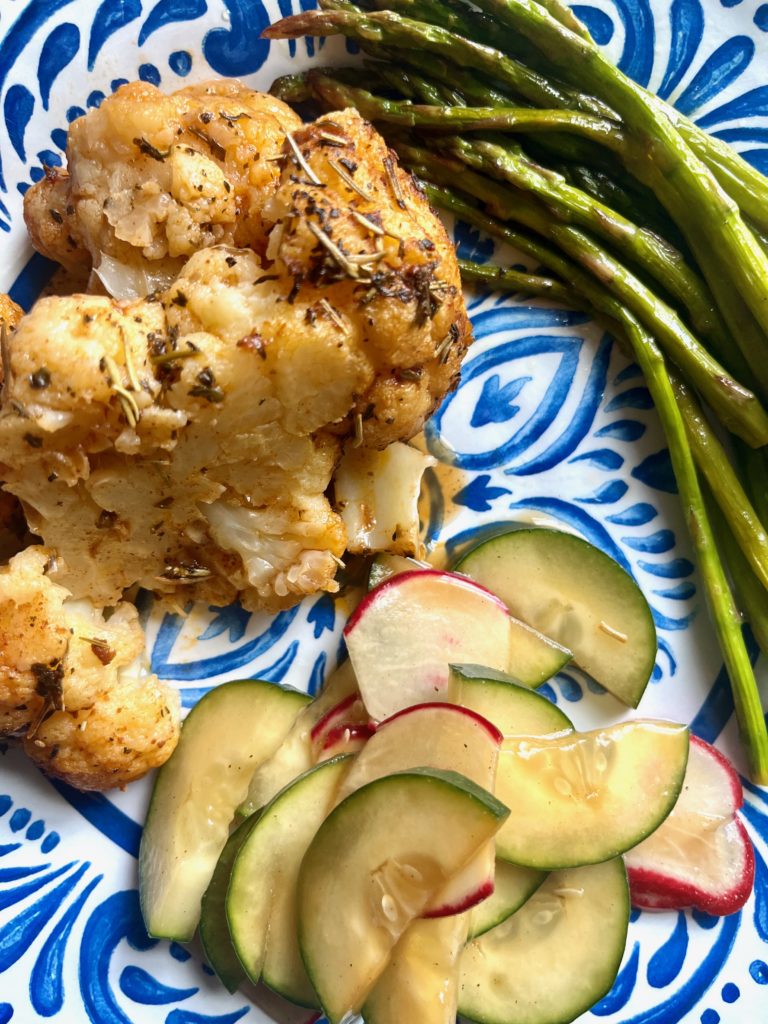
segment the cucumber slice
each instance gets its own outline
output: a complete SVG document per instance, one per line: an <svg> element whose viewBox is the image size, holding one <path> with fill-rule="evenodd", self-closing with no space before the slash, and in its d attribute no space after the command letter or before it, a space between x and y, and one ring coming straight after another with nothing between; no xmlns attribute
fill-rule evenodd
<svg viewBox="0 0 768 1024"><path fill-rule="evenodd" d="M612 987L625 949L630 907L626 874L621 857L602 864L553 872L525 905L504 923L467 944L460 960L459 1012L465 1018L485 1024L567 1024L588 1009Z"/></svg>
<svg viewBox="0 0 768 1024"><path fill-rule="evenodd" d="M456 569L491 589L506 604L512 614L571 650L576 663L624 703L636 708L651 675L656 655L656 632L650 608L637 584L614 560L581 538L553 530L539 528L515 530L484 542L462 558Z"/></svg>
<svg viewBox="0 0 768 1024"><path fill-rule="evenodd" d="M672 810L682 786L689 750L688 729L668 722L635 720L601 730L547 738L522 738L505 742L500 753L496 782L496 795L516 811L496 836L497 856L514 863L545 870L595 863L609 859L633 847L655 830Z"/></svg>
<svg viewBox="0 0 768 1024"><path fill-rule="evenodd" d="M237 810L237 817L246 818L262 808L279 792L300 775L309 770L315 764L315 752L312 740L312 731L316 724L334 707L346 698L357 693L357 683L351 663L348 659L340 665L329 677L320 693L300 713L289 732L272 757L265 761L252 776L246 798Z"/></svg>
<svg viewBox="0 0 768 1024"><path fill-rule="evenodd" d="M509 671L518 682L527 687L536 688L562 670L574 658L571 650L517 618L510 616L510 656Z"/></svg>
<svg viewBox="0 0 768 1024"><path fill-rule="evenodd" d="M421 913L429 900L494 834L510 812L493 796L456 773L417 769L380 778L347 797L322 824L305 855L298 880L299 942L306 969L331 1024L337 1024L347 1013L358 1012L390 958L392 950L411 921Z"/></svg>
<svg viewBox="0 0 768 1024"><path fill-rule="evenodd" d="M538 889L548 876L547 872L519 866L497 859L495 867L495 886L493 894L473 908L469 916L469 935L474 938L499 925L519 909Z"/></svg>
<svg viewBox="0 0 768 1024"><path fill-rule="evenodd" d="M241 847L258 819L257 814L241 823L230 836L219 857L210 883L202 899L199 932L202 945L209 964L229 992L234 993L245 980L246 975L232 945L226 914L226 896L233 864Z"/></svg>
<svg viewBox="0 0 768 1024"><path fill-rule="evenodd" d="M176 750L157 775L141 842L139 866L141 908L148 933L155 937L186 941L192 938L199 919L201 900L228 837L228 829L237 805L244 799L252 772L278 748L300 711L311 700L306 694L257 679L226 683L207 693L186 718Z"/></svg>
<svg viewBox="0 0 768 1024"><path fill-rule="evenodd" d="M350 758L342 756L314 767L277 795L261 813L242 844L233 866L226 898L226 913L232 945L247 976L255 983L261 978L282 995L301 1005L316 1006L315 994L303 966L296 938L296 882L302 858L317 830L333 804L340 781L349 766Z"/></svg>
<svg viewBox="0 0 768 1024"><path fill-rule="evenodd" d="M573 730L573 726L569 718L554 704L542 695L520 685L508 675L482 666L472 665L451 665L449 691L455 693L456 702L480 715L495 725L506 738L526 735L539 736Z"/></svg>
<svg viewBox="0 0 768 1024"><path fill-rule="evenodd" d="M418 920L411 923L395 947L388 965L368 997L363 1010L364 1024L455 1024L458 994L458 961L467 937L467 913L433 920Z"/></svg>
<svg viewBox="0 0 768 1024"><path fill-rule="evenodd" d="M491 724L468 709L447 703L411 706L383 722L356 759L339 791L339 802L352 792L374 780L393 773L419 767L456 771L489 791L493 791L501 735ZM426 918L458 913L474 905L493 891L495 850L493 842L488 842L447 884L428 904L423 913Z"/></svg>

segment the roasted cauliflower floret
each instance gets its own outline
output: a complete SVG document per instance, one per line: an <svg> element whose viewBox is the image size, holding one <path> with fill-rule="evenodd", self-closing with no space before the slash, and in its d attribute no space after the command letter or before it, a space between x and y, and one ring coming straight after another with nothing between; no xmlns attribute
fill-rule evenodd
<svg viewBox="0 0 768 1024"><path fill-rule="evenodd" d="M122 305L101 296L42 299L9 340L11 378L0 413L0 471L8 489L22 499L30 525L60 556L54 578L76 594L106 605L116 601L134 582L159 592L225 603L239 595L249 608L278 608L317 590L335 590L334 575L347 538L324 494L341 451L338 438L313 431L324 424L314 415L299 425L288 393L276 382L281 338L294 341L277 316L275 285L252 251L215 248L195 255L163 300ZM356 356L345 384L345 401L331 410L341 416L360 381ZM273 342L270 357L262 358L261 336ZM241 536L247 522L252 533L247 544ZM334 342L334 366L342 373ZM42 373L46 387L33 386ZM320 409L329 409L327 398L320 398Z"/></svg>
<svg viewBox="0 0 768 1024"><path fill-rule="evenodd" d="M164 762L177 743L179 728L179 695L140 668L144 642L135 607L120 601L108 617L86 600L74 601L68 591L51 580L56 558L49 549L33 546L13 558L9 565L0 570L0 735L20 734L27 752L46 772L84 789L102 789L126 784Z"/></svg>
<svg viewBox="0 0 768 1024"><path fill-rule="evenodd" d="M121 298L136 298L168 283L178 272L184 260L203 247L225 243L262 249L267 241L261 210L278 183L279 172L275 161L287 133L301 124L290 108L275 98L249 89L234 80L222 80L190 86L168 96L147 82L128 83L70 126L67 147L68 172L51 172L25 195L25 217L34 246L43 254L71 267L90 261L110 293Z"/></svg>
<svg viewBox="0 0 768 1024"><path fill-rule="evenodd" d="M134 583L162 593L223 604L239 595L246 608L276 610L317 591L336 591L335 573L347 540L343 522L325 495L345 446L381 448L414 435L457 378L460 360L471 337L452 246L433 211L374 130L351 110L284 135L278 159L269 162L276 179L259 215L271 228L265 252L219 244L190 256L170 288L144 299L123 303L95 295L45 299L23 320L7 344L10 375L0 412L0 477L23 502L30 526L60 556L54 578L72 592L106 606ZM206 92L206 110L218 106Z"/></svg>
<svg viewBox="0 0 768 1024"><path fill-rule="evenodd" d="M279 189L264 211L275 223L267 254L293 280L292 302L312 302L310 318L334 321L340 343L352 336L374 374L341 421L330 427L343 437L355 428L358 443L377 448L414 436L445 395L457 383L461 359L471 338L453 246L436 214L375 129L352 109L325 116L295 132L284 145L285 161Z"/></svg>

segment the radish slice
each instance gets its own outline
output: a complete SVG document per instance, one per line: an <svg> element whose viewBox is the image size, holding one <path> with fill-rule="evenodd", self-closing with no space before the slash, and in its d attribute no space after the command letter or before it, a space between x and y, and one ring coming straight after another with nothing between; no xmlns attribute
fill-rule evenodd
<svg viewBox="0 0 768 1024"><path fill-rule="evenodd" d="M682 909L692 907L714 915L732 914L743 906L753 889L755 864L752 844L737 813L743 802L743 791L737 774L730 763L718 750L695 736L691 736L689 758L681 794L671 814L653 834L625 855L632 901L635 906L648 909Z"/></svg>
<svg viewBox="0 0 768 1024"><path fill-rule="evenodd" d="M341 754L347 754L358 753L375 731L375 727L368 722L355 724L343 724L335 726L326 733L320 753L317 761L324 761L335 757Z"/></svg>
<svg viewBox="0 0 768 1024"><path fill-rule="evenodd" d="M367 738L374 730L369 724L369 717L358 692L350 694L324 714L313 727L310 734L316 752L327 750L329 746L329 737L333 737L331 742L336 743L345 730L354 727L355 735L363 735ZM365 730L358 730L359 726L364 726Z"/></svg>
<svg viewBox="0 0 768 1024"><path fill-rule="evenodd" d="M510 621L506 606L487 590L471 581L451 573L427 570L399 574L384 582L364 598L345 628L347 646L363 700L370 715L376 721L380 721L407 707L428 701L447 701L451 699L449 664L471 662L506 671L510 660Z"/></svg>

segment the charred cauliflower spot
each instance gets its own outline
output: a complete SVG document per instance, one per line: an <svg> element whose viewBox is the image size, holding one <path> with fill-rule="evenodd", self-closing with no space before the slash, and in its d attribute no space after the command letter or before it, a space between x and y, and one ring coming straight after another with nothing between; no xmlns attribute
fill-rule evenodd
<svg viewBox="0 0 768 1024"><path fill-rule="evenodd" d="M120 601L107 617L88 600L74 601L68 592L49 578L56 559L50 550L33 545L0 570L0 735L21 735L26 751L45 771L83 789L101 789L124 785L164 762L176 744L179 731L179 695L143 670L142 663L144 640L135 607Z"/></svg>
<svg viewBox="0 0 768 1024"><path fill-rule="evenodd" d="M223 243L264 249L266 235L261 210L277 185L279 173L275 161L287 133L301 124L290 108L275 98L249 89L235 81L226 79L190 86L168 96L147 82L126 83L100 105L69 125L67 149L68 172L51 171L25 195L25 217L32 242L42 254L72 268L91 262L109 293L120 298L137 298L171 281L187 258L202 248Z"/></svg>

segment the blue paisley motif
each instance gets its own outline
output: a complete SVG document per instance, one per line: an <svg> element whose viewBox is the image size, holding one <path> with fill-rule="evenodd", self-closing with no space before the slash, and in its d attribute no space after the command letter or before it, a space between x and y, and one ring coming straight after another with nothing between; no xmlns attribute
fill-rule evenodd
<svg viewBox="0 0 768 1024"><path fill-rule="evenodd" d="M268 56L270 44L268 40L261 39L261 33L270 23L270 16L261 0L223 0L230 17L230 29L213 29L206 35L203 45L203 51L206 59L213 70L224 76L240 76L254 73L263 65Z"/></svg>
<svg viewBox="0 0 768 1024"><path fill-rule="evenodd" d="M702 127L708 128L726 121L735 120L746 117L764 116L768 115L768 86L759 86L720 106L713 109L696 119L697 123Z"/></svg>
<svg viewBox="0 0 768 1024"><path fill-rule="evenodd" d="M722 925L714 943L691 976L673 995L653 1008L623 1020L620 1024L670 1024L682 1020L685 1014L697 1004L725 963L732 948L741 922L741 911L722 919Z"/></svg>
<svg viewBox="0 0 768 1024"><path fill-rule="evenodd" d="M35 961L30 978L30 995L33 1006L40 1015L46 1017L54 1016L62 1009L64 1002L64 955L71 932L86 902L103 877L99 875L90 881L61 917L56 926L47 939Z"/></svg>
<svg viewBox="0 0 768 1024"><path fill-rule="evenodd" d="M626 74L642 85L648 84L653 66L655 43L655 29L652 12L648 0L613 0L618 11L625 30L625 40L619 66Z"/></svg>
<svg viewBox="0 0 768 1024"><path fill-rule="evenodd" d="M195 680L212 677L242 667L257 658L277 642L284 634L298 613L298 606L278 614L263 632L237 649L209 658L202 658L192 662L170 662L169 657L185 622L180 616L169 614L165 615L152 651L151 660L152 671L160 677L178 680Z"/></svg>
<svg viewBox="0 0 768 1024"><path fill-rule="evenodd" d="M617 977L610 992L593 1007L591 1013L597 1016L609 1016L624 1008L629 1001L636 985L640 955L640 944L636 942L629 958Z"/></svg>
<svg viewBox="0 0 768 1024"><path fill-rule="evenodd" d="M673 0L670 9L670 53L664 77L658 91L662 98L667 99L676 88L689 68L697 52L702 39L704 27L704 15L700 0Z"/></svg>
<svg viewBox="0 0 768 1024"><path fill-rule="evenodd" d="M119 983L120 987L124 994L134 1001L146 1005L164 1005L185 1000L198 992L199 988L178 989L163 984L143 969L130 964L121 973Z"/></svg>
<svg viewBox="0 0 768 1024"><path fill-rule="evenodd" d="M678 912L676 925L671 935L656 951L649 960L647 970L647 979L654 988L664 988L673 982L683 968L688 948L688 933L686 917L684 913Z"/></svg>
<svg viewBox="0 0 768 1024"><path fill-rule="evenodd" d="M141 0L121 0L117 3L112 0L103 0L94 17L91 30L88 52L88 69L93 70L99 53L112 35L139 17L142 9Z"/></svg>
<svg viewBox="0 0 768 1024"><path fill-rule="evenodd" d="M605 45L610 42L614 35L614 24L610 17L603 11L593 6L576 4L571 8L576 15L586 26L595 42L601 45Z"/></svg>
<svg viewBox="0 0 768 1024"><path fill-rule="evenodd" d="M142 46L155 32L167 25L189 20L194 20L203 16L207 10L207 0L159 0L145 20L141 28L138 38L138 45Z"/></svg>
<svg viewBox="0 0 768 1024"><path fill-rule="evenodd" d="M545 471L552 468L573 452L584 439L590 428L604 395L608 370L613 345L613 341L607 334L601 340L593 357L588 379L585 384L578 407L572 415L569 423L558 438L545 450L525 463L507 471L510 475L526 476Z"/></svg>
<svg viewBox="0 0 768 1024"><path fill-rule="evenodd" d="M51 88L54 82L63 69L73 60L80 47L80 31L76 25L67 22L56 27L47 38L40 55L37 74L43 109L48 110Z"/></svg>
<svg viewBox="0 0 768 1024"><path fill-rule="evenodd" d="M675 104L684 114L691 114L742 74L753 58L756 44L748 37L738 36L727 41L708 59L682 94L677 99Z"/></svg>
<svg viewBox="0 0 768 1024"><path fill-rule="evenodd" d="M114 893L93 910L85 925L80 952L79 980L84 1005L89 1018L95 1024L132 1024L117 1002L109 981L109 970L112 957L118 945L125 940L136 950L146 950L155 945L155 940L148 938L142 922L137 892L131 890Z"/></svg>
<svg viewBox="0 0 768 1024"><path fill-rule="evenodd" d="M26 130L33 113L36 99L25 85L15 84L9 88L4 101L4 117L9 139L14 149L21 160L26 160L24 141Z"/></svg>
<svg viewBox="0 0 768 1024"><path fill-rule="evenodd" d="M442 455L442 448L434 449L431 443L440 433L443 419L453 403L472 382L498 366L513 366L515 360L527 358L545 353L560 355L559 364L539 404L522 425L505 441L486 451L476 453L456 450L452 462L465 469L488 469L508 463L528 449L547 429L556 415L569 388L578 364L581 345L573 338L566 339L545 335L533 335L514 341L503 343L468 361L464 366L460 388L454 395L450 395L426 426L425 434L433 454Z"/></svg>

